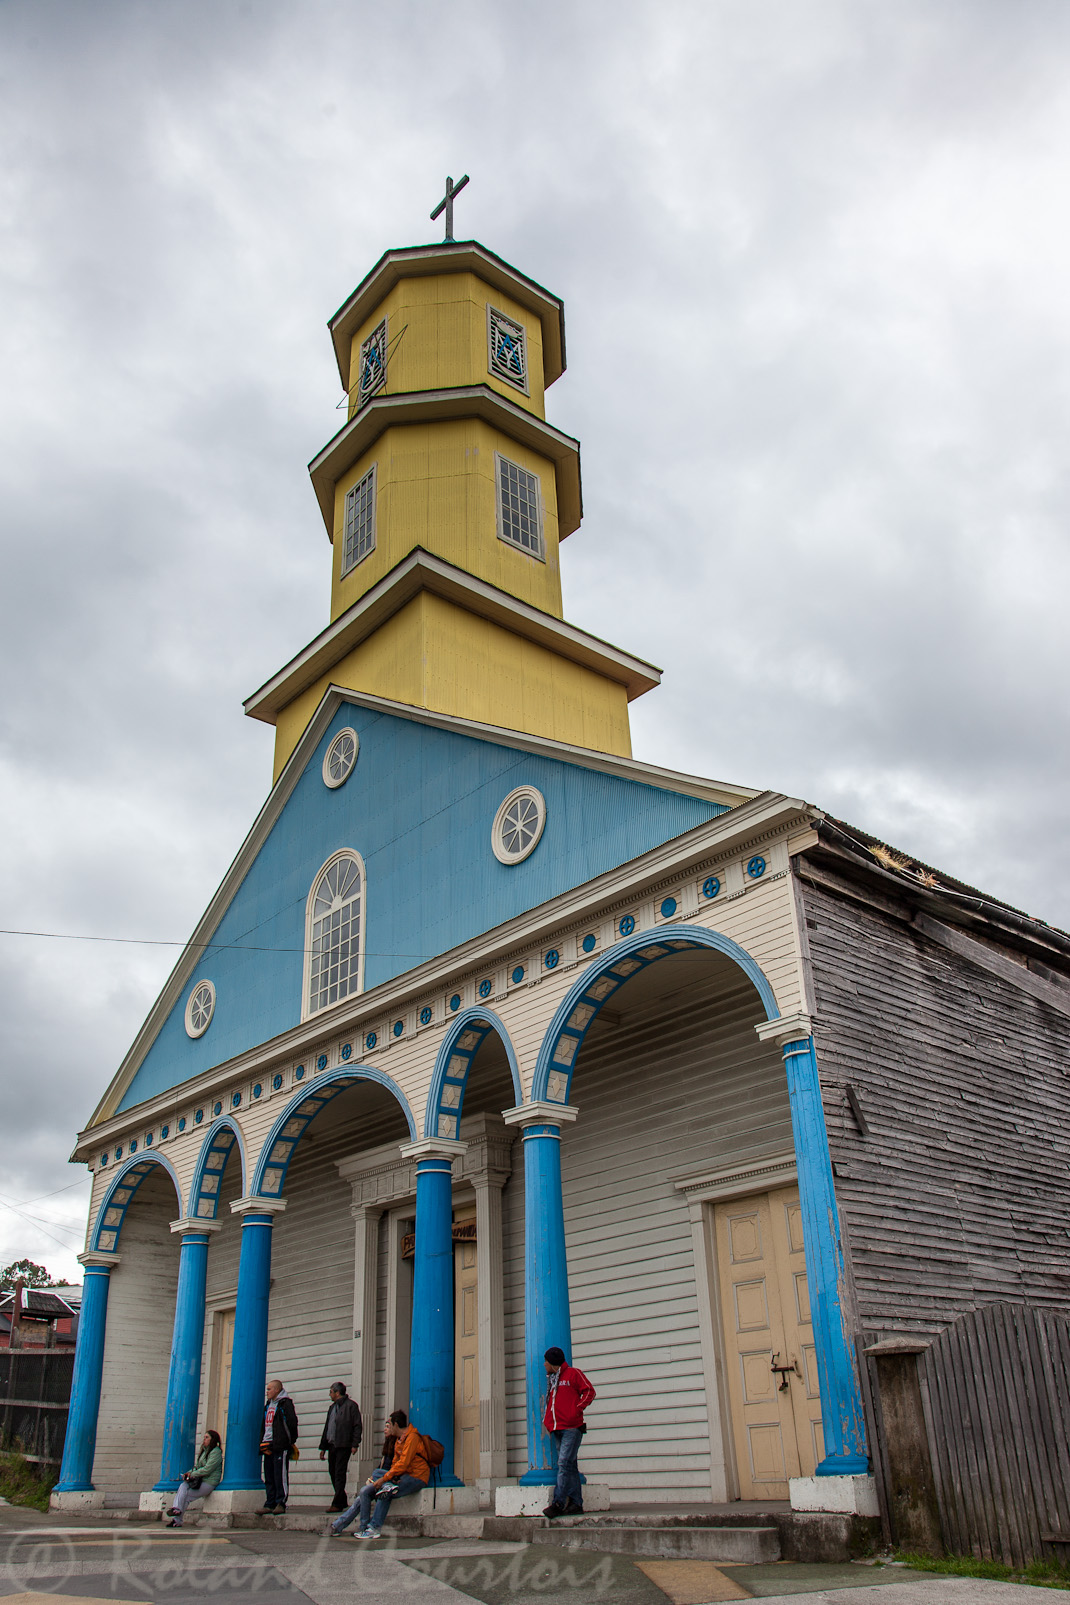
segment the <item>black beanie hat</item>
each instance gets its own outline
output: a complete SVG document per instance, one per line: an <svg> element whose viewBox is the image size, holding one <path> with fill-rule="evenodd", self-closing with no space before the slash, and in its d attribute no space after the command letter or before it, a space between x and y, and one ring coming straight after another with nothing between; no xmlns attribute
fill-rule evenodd
<svg viewBox="0 0 1070 1605"><path fill-rule="evenodd" d="M565 1362L565 1355L563 1351L560 1347L553 1346L546 1350L544 1357L553 1367L557 1367L561 1365Z"/></svg>

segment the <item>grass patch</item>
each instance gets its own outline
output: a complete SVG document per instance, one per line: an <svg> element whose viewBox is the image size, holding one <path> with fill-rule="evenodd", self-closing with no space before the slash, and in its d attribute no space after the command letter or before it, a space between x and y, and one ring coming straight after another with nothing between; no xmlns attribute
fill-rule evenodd
<svg viewBox="0 0 1070 1605"><path fill-rule="evenodd" d="M46 1513L49 1508L49 1497L56 1480L55 1476L49 1474L41 1475L36 1466L31 1464L19 1451L0 1451L0 1496L13 1505L33 1508Z"/></svg>
<svg viewBox="0 0 1070 1605"><path fill-rule="evenodd" d="M1058 1562L1041 1560L1035 1561L1022 1571L1001 1562L974 1557L952 1556L934 1557L929 1555L907 1552L898 1552L895 1559L914 1569L947 1575L978 1578L1066 1590L1070 1590L1070 1566Z"/></svg>

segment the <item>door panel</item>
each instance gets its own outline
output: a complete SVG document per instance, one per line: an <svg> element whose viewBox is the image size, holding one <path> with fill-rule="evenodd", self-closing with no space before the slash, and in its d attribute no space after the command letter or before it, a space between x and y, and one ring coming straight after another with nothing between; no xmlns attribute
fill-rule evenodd
<svg viewBox="0 0 1070 1605"><path fill-rule="evenodd" d="M479 1473L479 1400L477 1255L475 1241L459 1241L455 1246L455 1474L466 1484L473 1485ZM462 1217L457 1216L457 1224L462 1224Z"/></svg>
<svg viewBox="0 0 1070 1605"><path fill-rule="evenodd" d="M208 1406L209 1419L205 1422L206 1428L213 1428L220 1433L224 1449L226 1445L226 1422L229 1398L234 1332L235 1311L231 1309L215 1312L212 1339L212 1373L209 1391Z"/></svg>

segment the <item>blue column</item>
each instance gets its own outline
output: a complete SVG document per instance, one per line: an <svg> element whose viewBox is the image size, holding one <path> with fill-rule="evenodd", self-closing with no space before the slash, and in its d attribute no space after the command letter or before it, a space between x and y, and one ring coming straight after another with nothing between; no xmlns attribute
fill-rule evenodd
<svg viewBox="0 0 1070 1605"><path fill-rule="evenodd" d="M857 1475L869 1472L863 1410L851 1339L846 1331L841 1297L845 1273L831 1163L813 1037L803 1037L783 1043L791 1111L802 1214L806 1268L820 1387L825 1456L816 1469L817 1475Z"/></svg>
<svg viewBox="0 0 1070 1605"><path fill-rule="evenodd" d="M570 1313L561 1174L561 1118L575 1119L575 1110L551 1109L555 1119L547 1119L547 1106L530 1106L525 1120L523 1111L510 1112L510 1123L524 1123L525 1222L525 1341L527 1361L528 1470L519 1480L522 1485L544 1485L556 1481L556 1444L543 1428L546 1389L545 1350L553 1345L561 1348L570 1364L572 1359Z"/></svg>
<svg viewBox="0 0 1070 1605"><path fill-rule="evenodd" d="M266 1383L266 1365L273 1214L262 1208L265 1200L243 1200L243 1215L227 1421L224 1475L218 1487L223 1490L258 1489L262 1483L259 1447Z"/></svg>
<svg viewBox="0 0 1070 1605"><path fill-rule="evenodd" d="M111 1270L118 1261L118 1256L79 1255L84 1268L83 1289L69 1411L60 1479L55 1488L58 1493L93 1490L92 1474L101 1390L107 1314Z"/></svg>
<svg viewBox="0 0 1070 1605"><path fill-rule="evenodd" d="M196 1456L196 1429L200 1390L209 1234L202 1228L187 1228L182 1236L162 1449L160 1479L155 1486L156 1491L176 1491L184 1472L192 1465Z"/></svg>
<svg viewBox="0 0 1070 1605"><path fill-rule="evenodd" d="M452 1226L452 1153L461 1149L457 1143L444 1152L444 1145L427 1141L418 1144L416 1195L416 1214L410 1368L410 1418L419 1431L441 1442L445 1451L439 1477L443 1486L462 1486L454 1471L454 1401L455 1379L454 1269Z"/></svg>

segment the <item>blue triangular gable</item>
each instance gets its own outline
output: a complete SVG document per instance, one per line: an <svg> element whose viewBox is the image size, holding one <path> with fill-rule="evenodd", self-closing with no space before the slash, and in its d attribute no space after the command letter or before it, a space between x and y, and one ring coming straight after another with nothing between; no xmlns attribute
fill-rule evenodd
<svg viewBox="0 0 1070 1605"><path fill-rule="evenodd" d="M206 953L145 1055L118 1107L128 1109L296 1026L301 1021L306 903L313 880L332 852L355 847L365 862L365 987L366 991L571 889L728 810L721 804L353 704L339 706L228 907ZM546 797L548 822L531 857L516 865L502 865L491 851L491 824L506 793L522 784L534 784ZM361 743L356 768L345 785L333 791L322 782L323 755L339 728L355 727ZM188 1037L183 1020L188 996L203 978L215 983L216 1003L212 1024L199 1040Z"/></svg>

